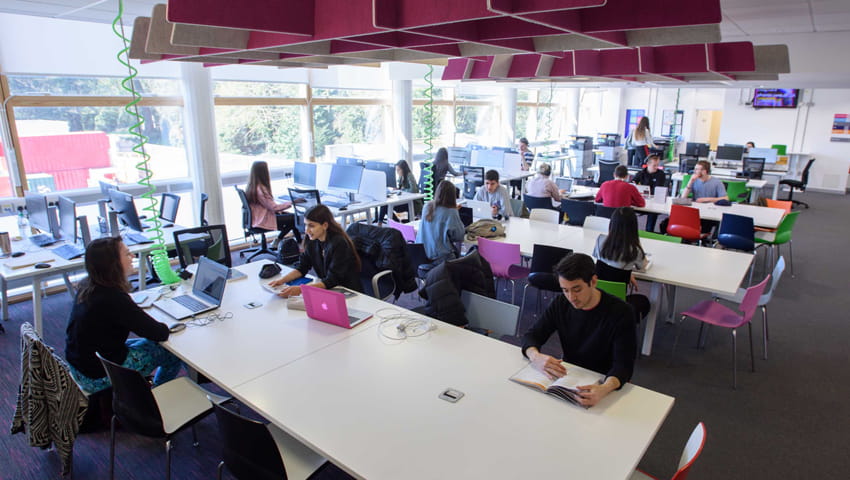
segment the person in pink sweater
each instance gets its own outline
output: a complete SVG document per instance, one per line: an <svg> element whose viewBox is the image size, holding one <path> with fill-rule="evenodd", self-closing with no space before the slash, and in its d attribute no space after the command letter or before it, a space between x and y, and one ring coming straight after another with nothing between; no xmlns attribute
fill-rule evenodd
<svg viewBox="0 0 850 480"><path fill-rule="evenodd" d="M252 226L266 229L281 231L278 237L279 241L291 230L297 242L301 244L301 234L295 224L295 214L283 212L293 205L289 202L276 203L270 185L270 176L267 161L257 161L252 164L249 180L245 192L252 214L253 221Z"/></svg>

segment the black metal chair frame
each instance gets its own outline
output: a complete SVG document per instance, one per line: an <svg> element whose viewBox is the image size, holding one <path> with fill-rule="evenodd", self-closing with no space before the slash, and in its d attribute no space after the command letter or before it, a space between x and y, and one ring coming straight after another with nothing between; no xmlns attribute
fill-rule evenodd
<svg viewBox="0 0 850 480"><path fill-rule="evenodd" d="M805 202L793 199L793 193L795 188L799 189L804 192L808 182L810 169L816 158L810 158L801 175L801 180L785 179L780 181L779 184L789 186L789 195L786 201L791 201L793 205L801 205L808 209L809 205Z"/></svg>
<svg viewBox="0 0 850 480"><path fill-rule="evenodd" d="M253 253L246 259L246 263L248 263L258 256L265 254L275 256L275 252L269 248L265 234L271 231L267 229L252 226L253 222L253 216L245 192L237 186L234 186L239 196L242 206L242 225L244 234L246 238L250 236L255 243L257 234L260 238L260 246L246 249L240 251L240 257L244 258L247 253Z"/></svg>

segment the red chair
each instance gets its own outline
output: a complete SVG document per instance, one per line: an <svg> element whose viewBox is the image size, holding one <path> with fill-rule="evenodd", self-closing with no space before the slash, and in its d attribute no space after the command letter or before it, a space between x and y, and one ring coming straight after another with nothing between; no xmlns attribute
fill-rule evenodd
<svg viewBox="0 0 850 480"><path fill-rule="evenodd" d="M667 230L667 234L681 238L686 241L693 242L699 242L709 235L701 233L701 227L699 210L695 208L673 204L671 207Z"/></svg>
<svg viewBox="0 0 850 480"><path fill-rule="evenodd" d="M704 423L700 422L692 432L684 448L680 459L678 468L671 480L684 480L686 479L693 464L700 455L705 444L706 434ZM630 477L630 480L658 480L658 478L636 469Z"/></svg>
<svg viewBox="0 0 850 480"><path fill-rule="evenodd" d="M705 323L731 329L733 350L733 390L737 385L737 370L736 366L737 356L736 347L737 329L746 324L748 327L749 333L751 364L751 370L755 372L754 361L752 331L752 325L751 320L758 306L762 294L771 277L769 274L762 282L747 289L745 294L738 308L740 314L717 302L710 300L705 300L682 312L682 316L678 327L671 354L671 364L681 330L681 325L686 317L690 317ZM702 334L702 327L699 333Z"/></svg>
<svg viewBox="0 0 850 480"><path fill-rule="evenodd" d="M512 304L514 303L515 297L515 280L527 278L530 272L529 268L519 265L522 261L519 244L506 243L487 239L483 237L478 237L478 244L479 254L488 262L495 277L510 280L512 285Z"/></svg>

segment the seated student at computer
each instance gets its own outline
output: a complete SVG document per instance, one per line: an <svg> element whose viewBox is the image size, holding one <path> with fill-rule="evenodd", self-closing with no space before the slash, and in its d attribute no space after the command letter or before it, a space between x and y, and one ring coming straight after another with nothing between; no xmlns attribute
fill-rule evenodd
<svg viewBox="0 0 850 480"><path fill-rule="evenodd" d="M316 205L305 213L305 230L307 237L304 241L303 250L293 271L270 283L273 288L305 276L311 269L315 272L317 279L308 285L329 289L339 286L356 291L362 291L359 273L361 269L361 262L353 243L340 225L334 218L329 208L324 205ZM284 297L301 295L301 286L288 286L281 290L278 295Z"/></svg>
<svg viewBox="0 0 850 480"><path fill-rule="evenodd" d="M551 167L548 163L539 163L535 176L526 181L526 195L542 198L551 198L553 207L559 207L561 202L561 197L562 191L558 189L557 184L550 179Z"/></svg>
<svg viewBox="0 0 850 480"><path fill-rule="evenodd" d="M408 164L405 160L400 160L395 164L396 184L396 188L401 191L415 194L419 194L419 190L415 175L412 173ZM415 216L419 216L421 213L423 202L420 198L414 201L414 215L408 214L407 220L412 221ZM408 204L404 203L393 207L394 212L399 213L408 212ZM387 206L381 206L379 216L379 223L383 223L387 213Z"/></svg>
<svg viewBox="0 0 850 480"><path fill-rule="evenodd" d="M752 149L756 148L756 147L753 141L749 141L746 143L745 150L748 154Z"/></svg>
<svg viewBox="0 0 850 480"><path fill-rule="evenodd" d="M487 202L492 208L492 217L499 219L506 218L513 215L510 200L510 196L506 188L499 183L499 172L493 169L486 171L484 185L478 188L474 198L475 201Z"/></svg>
<svg viewBox="0 0 850 480"><path fill-rule="evenodd" d="M646 166L634 176L633 181L635 184L649 186L650 188L650 193L654 195L656 186L664 187L666 184L666 177L665 172L659 169L660 157L656 154L651 154L646 159ZM658 215L653 213L646 213L646 230L651 232L654 231Z"/></svg>
<svg viewBox="0 0 850 480"><path fill-rule="evenodd" d="M650 263L640 243L636 211L629 207L621 207L614 211L610 220L608 234L598 235L592 256L615 269L644 272ZM650 303L647 297L640 294L634 293L627 295L626 300L636 312L638 320L646 316L650 309ZM637 292L638 285L633 273L630 278L630 282L633 292Z"/></svg>
<svg viewBox="0 0 850 480"><path fill-rule="evenodd" d="M633 312L629 305L619 299L596 288L595 264L590 256L583 254L569 254L554 267L563 294L556 297L541 317L523 336L522 351L536 369L555 379L568 374L560 359L541 353L539 349L545 344L553 333L557 332L565 361L607 375L602 383L580 386L583 405L590 406L594 405L611 392L618 389L632 378L636 353L636 338Z"/></svg>
<svg viewBox="0 0 850 480"><path fill-rule="evenodd" d="M110 361L138 371L146 376L159 367L154 379L154 384L159 385L176 377L182 365L179 359L157 343L168 340L170 327L155 320L137 305L129 295L130 285L127 278L132 269L132 255L120 237L106 237L93 240L85 250L85 266L88 276L81 285L72 307L66 333L66 356L72 376L90 394L111 386L107 375L95 353L97 352ZM141 338L128 339L130 331Z"/></svg>
<svg viewBox="0 0 850 480"><path fill-rule="evenodd" d="M435 186L439 185L441 181L445 179L446 175L450 173L454 176L458 176L461 174L455 170L449 161L448 150L445 148L440 148L435 155L432 168L433 172L432 176L433 184Z"/></svg>
<svg viewBox="0 0 850 480"><path fill-rule="evenodd" d="M280 232L278 240L282 239L288 232L292 231L297 241L301 243L301 235L295 224L295 214L283 212L291 207L291 202L276 203L270 187L270 176L267 161L255 161L252 165L248 183L244 192L251 210L253 222L252 227L263 228L272 231L276 230Z"/></svg>
<svg viewBox="0 0 850 480"><path fill-rule="evenodd" d="M596 195L595 200L597 203L601 203L605 206L615 208L627 206L634 206L641 207L645 206L645 201L643 197L634 185L628 183L628 170L626 166L622 165L618 165L614 171L614 179L604 182L600 187Z"/></svg>
<svg viewBox="0 0 850 480"><path fill-rule="evenodd" d="M419 228L417 232L416 242L423 244L428 258L436 264L456 257L455 242L462 242L465 231L464 226L460 218L456 201L456 188L451 182L444 180L438 185L433 199L425 206Z"/></svg>
<svg viewBox="0 0 850 480"><path fill-rule="evenodd" d="M713 203L722 200L727 200L727 196L725 187L722 181L711 176L711 164L706 160L699 160L694 168L694 172L682 193L682 197L686 197L693 192L694 201L701 203Z"/></svg>

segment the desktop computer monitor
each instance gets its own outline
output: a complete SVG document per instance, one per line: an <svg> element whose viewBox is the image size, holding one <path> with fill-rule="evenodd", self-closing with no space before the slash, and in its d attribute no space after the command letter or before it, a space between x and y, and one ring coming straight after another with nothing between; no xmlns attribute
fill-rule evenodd
<svg viewBox="0 0 850 480"><path fill-rule="evenodd" d="M746 156L752 158L765 158L765 165L775 164L777 160L777 150L773 148L752 148L747 152Z"/></svg>
<svg viewBox="0 0 850 480"><path fill-rule="evenodd" d="M131 229L140 232L144 232L144 227L139 218L134 202L133 196L125 192L121 192L117 190L110 190L109 192L112 208L118 215L122 222Z"/></svg>
<svg viewBox="0 0 850 480"><path fill-rule="evenodd" d="M103 199L109 199L109 190L119 190L118 185L114 184L100 180L99 183L101 193Z"/></svg>
<svg viewBox="0 0 850 480"><path fill-rule="evenodd" d="M691 155L680 155L679 172L686 174L692 174L697 163L699 159L697 156Z"/></svg>
<svg viewBox="0 0 850 480"><path fill-rule="evenodd" d="M386 176L386 186L393 189L397 187L397 183L395 173L395 164L386 162L374 161L367 161L365 164L365 169L384 172Z"/></svg>
<svg viewBox="0 0 850 480"><path fill-rule="evenodd" d="M686 154L691 156L704 157L702 158L708 157L709 153L709 144L703 143L698 143L688 142L686 145Z"/></svg>
<svg viewBox="0 0 850 480"><path fill-rule="evenodd" d="M303 186L312 188L316 188L316 176L317 166L315 163L305 162L294 162L293 179L294 184L298 186Z"/></svg>
<svg viewBox="0 0 850 480"><path fill-rule="evenodd" d="M30 193L26 193L25 198L25 204L30 226L39 230L45 233L49 233L56 238L59 232L54 230L55 222L51 222L47 199L45 195Z"/></svg>
<svg viewBox="0 0 850 480"><path fill-rule="evenodd" d="M329 178L328 185L328 189L349 193L357 193L359 189L362 175L364 168L356 165L348 165L336 164L332 166Z"/></svg>
<svg viewBox="0 0 850 480"><path fill-rule="evenodd" d="M505 152L501 150L486 149L484 150L477 150L472 152L473 165L481 167L500 169L504 167L504 158Z"/></svg>
<svg viewBox="0 0 850 480"><path fill-rule="evenodd" d="M77 219L76 210L76 203L72 200L63 196L59 196L58 201L59 219L60 231L62 239L70 243L75 243L78 237Z"/></svg>
<svg viewBox="0 0 850 480"><path fill-rule="evenodd" d="M469 165L470 161L470 150L465 148L459 147L447 147L448 154L449 158L449 162L453 165L458 166Z"/></svg>
<svg viewBox="0 0 850 480"><path fill-rule="evenodd" d="M718 146L715 158L716 161L741 161L743 157L745 148L739 145L725 145L721 146Z"/></svg>
<svg viewBox="0 0 850 480"><path fill-rule="evenodd" d="M364 162L360 158L346 157L337 157L336 162L337 165L360 166L362 166Z"/></svg>

